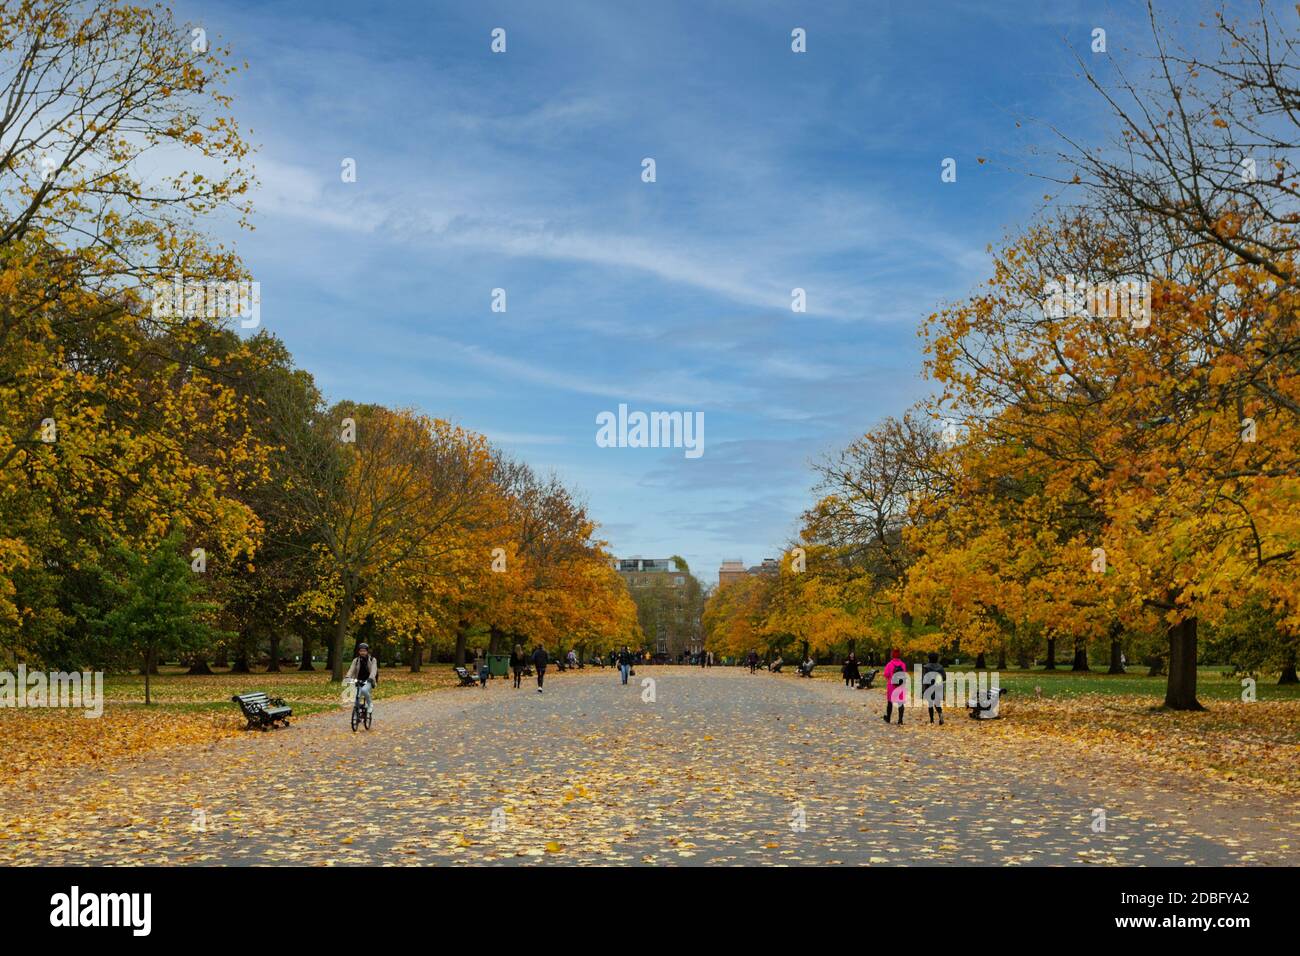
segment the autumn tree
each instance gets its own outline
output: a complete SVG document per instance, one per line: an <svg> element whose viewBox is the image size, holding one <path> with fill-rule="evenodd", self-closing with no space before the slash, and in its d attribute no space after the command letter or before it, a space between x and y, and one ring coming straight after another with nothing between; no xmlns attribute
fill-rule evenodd
<svg viewBox="0 0 1300 956"><path fill-rule="evenodd" d="M484 508L492 489L492 458L484 438L441 420L371 405L339 404L304 421L286 413L294 407L281 401L276 411L276 425L284 451L285 487L316 549L324 576L319 589L333 599L332 677L342 679L343 655L354 609L364 586L398 572L436 578L450 570L449 560L465 548L465 531L490 520Z"/></svg>
<svg viewBox="0 0 1300 956"><path fill-rule="evenodd" d="M164 8L50 1L10 4L0 11L0 233L0 574L0 635L12 646L73 662L66 636L88 637L86 620L72 606L96 593L93 570L118 546L149 552L174 526L232 548L252 543L260 530L255 516L239 502L234 490L257 465L260 451L243 430L240 399L193 359L210 352L217 323L196 315L153 315L152 284L159 276L178 273L207 280L241 276L233 256L210 247L197 225L225 208L239 211L250 180L240 162L247 152L221 91L226 50L198 50ZM166 152L170 174L152 158Z"/></svg>

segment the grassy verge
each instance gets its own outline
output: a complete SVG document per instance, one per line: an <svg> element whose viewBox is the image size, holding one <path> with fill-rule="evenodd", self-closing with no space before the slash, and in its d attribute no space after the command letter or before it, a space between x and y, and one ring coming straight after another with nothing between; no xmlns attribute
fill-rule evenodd
<svg viewBox="0 0 1300 956"><path fill-rule="evenodd" d="M1257 681L1255 702L1243 702L1241 678L1224 676L1224 667L1198 669L1198 697L1206 709L1198 712L1174 712L1163 709L1165 677L1147 677L1144 670L1123 675L1063 670L1015 670L999 672L999 685L1009 691L1002 708L1004 719L982 725L981 730L991 737L1022 740L1028 747L1047 739L1106 755L1126 767L1140 768L1265 792L1300 795L1300 686L1277 686L1277 675L1265 675ZM840 680L839 667L818 667L817 679ZM963 709L954 708L958 720L966 717Z"/></svg>
<svg viewBox="0 0 1300 956"><path fill-rule="evenodd" d="M99 766L127 757L175 745L204 745L242 732L245 723L231 695L260 691L285 699L298 718L340 707L341 686L330 682L325 671L237 674L187 675L182 668L165 668L151 679L152 705L144 705L144 678L139 675L107 675L104 686L105 707L101 717L87 720L78 709L0 709L0 732L6 744L0 751L0 786L21 786L24 775ZM382 671L376 700L383 701L453 685L457 681L449 665L434 665L417 674L395 668Z"/></svg>

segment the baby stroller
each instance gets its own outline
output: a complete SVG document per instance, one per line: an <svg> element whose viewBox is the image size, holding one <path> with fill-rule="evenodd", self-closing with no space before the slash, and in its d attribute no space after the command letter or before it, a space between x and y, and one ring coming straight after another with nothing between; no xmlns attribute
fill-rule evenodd
<svg viewBox="0 0 1300 956"><path fill-rule="evenodd" d="M999 719L1000 697L1008 692L1005 688L990 688L978 691L973 703L969 705L969 716L973 719Z"/></svg>

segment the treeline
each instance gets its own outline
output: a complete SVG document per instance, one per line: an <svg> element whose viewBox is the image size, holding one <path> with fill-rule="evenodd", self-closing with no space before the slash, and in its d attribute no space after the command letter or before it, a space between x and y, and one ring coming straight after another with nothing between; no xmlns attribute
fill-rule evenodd
<svg viewBox="0 0 1300 956"><path fill-rule="evenodd" d="M1064 142L1059 200L1043 218L996 250L992 276L977 293L930 316L920 328L935 397L897 420L890 418L817 467L820 497L805 515L800 554L787 555L779 580L751 580L719 590L705 612L709 641L724 654L802 642L822 652L866 642L878 652L891 645L1027 664L1067 648L1080 668L1098 646L1118 671L1122 654L1168 674L1166 705L1195 710L1197 659L1231 662L1243 671L1272 671L1294 683L1300 621L1300 379L1298 145L1296 31L1262 9L1246 24L1221 16L1206 27L1217 55L1163 52L1151 61L1150 84L1108 86L1086 75L1114 111L1115 139L1098 149ZM1206 48L1207 35L1178 38L1156 25L1153 46L1162 52Z"/></svg>
<svg viewBox="0 0 1300 956"><path fill-rule="evenodd" d="M45 1L5 6L0 15L0 372L0 640L9 659L64 669L186 660L200 670L218 656L243 667L265 655L275 667L292 639L309 668L314 648L325 647L337 679L358 632L390 644L415 666L430 652L464 653L467 639L499 650L517 642L598 649L639 639L635 608L604 550L585 506L567 487L494 449L483 436L413 410L326 400L273 334L233 332L238 316L214 314L210 302L155 297L161 282L227 290L251 279L233 254L209 240L205 228L218 216L247 220L253 175L223 81L233 71L228 50L206 47L162 7ZM172 170L179 155L191 161L189 171Z"/></svg>

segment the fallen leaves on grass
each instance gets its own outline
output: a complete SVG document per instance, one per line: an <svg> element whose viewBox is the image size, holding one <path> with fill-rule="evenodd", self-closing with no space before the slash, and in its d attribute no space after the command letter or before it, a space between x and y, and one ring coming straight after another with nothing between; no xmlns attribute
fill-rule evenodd
<svg viewBox="0 0 1300 956"><path fill-rule="evenodd" d="M53 709L0 710L0 732L6 744L0 751L0 785L18 785L35 773L48 782L51 775L91 767L102 767L122 758L170 746L206 744L238 733L243 721L237 712L227 713L205 710L181 711L158 708L108 706L100 718L86 719L79 710Z"/></svg>
<svg viewBox="0 0 1300 956"><path fill-rule="evenodd" d="M1294 795L1300 794L1300 701L1205 702L1205 712L1187 712L1153 709L1147 698L1094 694L1068 698L1018 699L1004 702L1004 719L981 724L980 729L997 738L1035 740L1050 738L1123 762L1131 768L1145 767L1198 780Z"/></svg>

